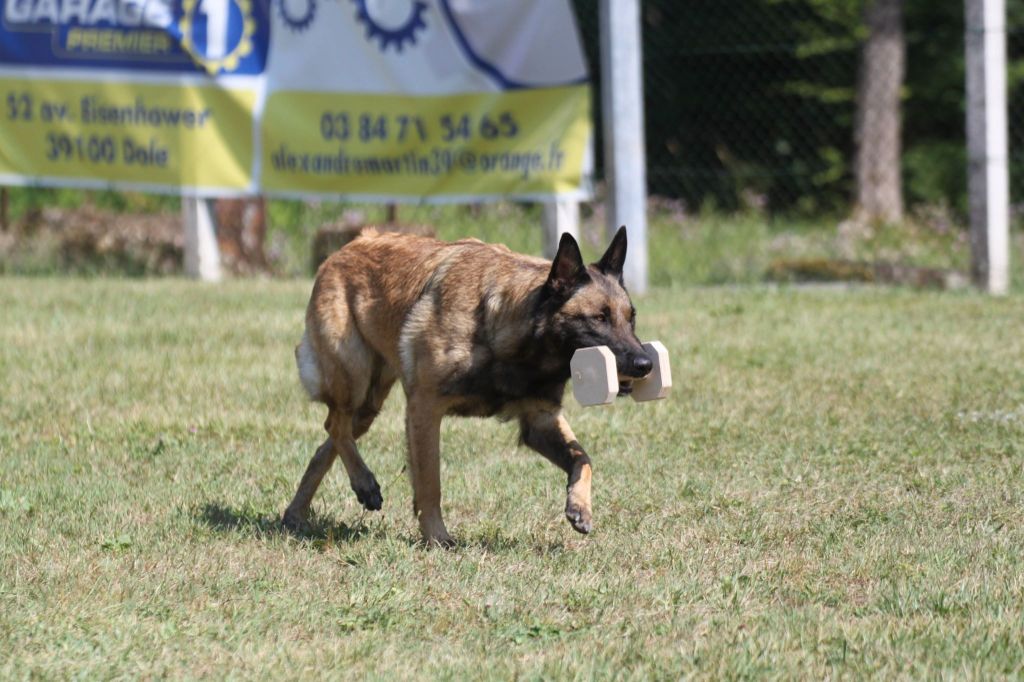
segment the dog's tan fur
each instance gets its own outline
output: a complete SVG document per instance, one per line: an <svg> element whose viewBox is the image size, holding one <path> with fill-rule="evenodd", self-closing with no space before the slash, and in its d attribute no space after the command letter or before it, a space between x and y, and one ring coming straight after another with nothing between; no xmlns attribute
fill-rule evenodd
<svg viewBox="0 0 1024 682"><path fill-rule="evenodd" d="M369 509L379 509L382 502L378 484L357 450L356 441L370 426L396 380L401 380L407 399L406 424L409 468L414 492L414 511L425 541L451 544L441 513L439 438L441 419L447 414L519 418L523 442L563 468L568 475L566 514L575 529L588 533L591 527L591 464L561 412L561 397L567 377L568 350L551 346L557 325L597 311L608 311L609 325L628 326L632 349L632 306L621 284L621 260L625 254L625 235L622 231L617 279L592 266L582 271L575 242L564 243L555 264L472 239L446 243L427 238L370 231L331 256L319 269L307 311L305 335L295 351L301 380L311 398L327 404L326 438L311 461L283 520L293 526L304 523L312 497L336 457L340 456L359 500ZM555 313L540 315L546 296L570 280L576 282ZM534 379L522 385L517 373L522 371Z"/></svg>

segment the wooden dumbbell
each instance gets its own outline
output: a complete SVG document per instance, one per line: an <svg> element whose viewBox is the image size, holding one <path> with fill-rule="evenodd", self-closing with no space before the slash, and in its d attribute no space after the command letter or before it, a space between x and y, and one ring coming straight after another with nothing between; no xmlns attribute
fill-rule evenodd
<svg viewBox="0 0 1024 682"><path fill-rule="evenodd" d="M570 366L575 399L583 406L610 404L618 394L619 385L614 355L606 346L596 346L577 350L573 356ZM666 397L672 385L670 366L667 348L657 340L642 345L653 362L652 371L646 378L634 380L631 396L638 402L659 399Z"/></svg>

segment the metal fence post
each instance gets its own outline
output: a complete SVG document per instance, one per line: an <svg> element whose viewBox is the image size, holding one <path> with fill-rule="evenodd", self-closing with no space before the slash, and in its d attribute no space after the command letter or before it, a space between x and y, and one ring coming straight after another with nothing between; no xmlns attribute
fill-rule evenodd
<svg viewBox="0 0 1024 682"><path fill-rule="evenodd" d="M644 293L648 287L648 255L646 209L646 165L644 127L640 0L600 0L600 24L602 103L605 147L604 164L608 187L607 227L610 235L621 225L626 225L628 232L628 252L624 275L627 286L635 293Z"/></svg>
<svg viewBox="0 0 1024 682"><path fill-rule="evenodd" d="M580 237L579 230L579 203L574 199L563 199L557 198L544 202L542 206L543 252L546 258L553 259L557 252L559 241L563 233L568 233L578 241Z"/></svg>
<svg viewBox="0 0 1024 682"><path fill-rule="evenodd" d="M210 200L183 196L181 200L183 224L185 240L184 249L184 264L186 275L203 281L214 282L220 281L222 277L219 248L216 238L214 217Z"/></svg>
<svg viewBox="0 0 1024 682"><path fill-rule="evenodd" d="M965 26L969 195L972 262L972 277L977 285L992 294L1006 294L1009 288L1009 201L1005 10L1005 0L965 0Z"/></svg>

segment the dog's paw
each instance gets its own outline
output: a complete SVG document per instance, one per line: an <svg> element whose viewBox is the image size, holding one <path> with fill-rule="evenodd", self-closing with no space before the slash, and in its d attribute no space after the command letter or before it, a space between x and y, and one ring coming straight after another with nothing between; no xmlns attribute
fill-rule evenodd
<svg viewBox="0 0 1024 682"><path fill-rule="evenodd" d="M426 512L418 512L418 518L421 536L425 544L429 547L437 546L443 548L449 549L453 548L457 545L448 532L441 517L441 513L439 508L435 508Z"/></svg>
<svg viewBox="0 0 1024 682"><path fill-rule="evenodd" d="M574 504L569 504L566 508L565 515L573 529L582 534L589 534L593 528L592 517L590 510Z"/></svg>
<svg viewBox="0 0 1024 682"><path fill-rule="evenodd" d="M288 509L283 513L281 520L281 525L286 529L293 532L298 532L304 530L308 525L306 515L296 510Z"/></svg>
<svg viewBox="0 0 1024 682"><path fill-rule="evenodd" d="M358 500L366 510L374 511L381 510L383 502L381 490L376 480L371 480L368 486L364 488L353 488Z"/></svg>
<svg viewBox="0 0 1024 682"><path fill-rule="evenodd" d="M423 541L427 547L433 548L435 547L448 550L454 549L457 545L456 541L449 535L446 533L442 535L434 537L425 537Z"/></svg>

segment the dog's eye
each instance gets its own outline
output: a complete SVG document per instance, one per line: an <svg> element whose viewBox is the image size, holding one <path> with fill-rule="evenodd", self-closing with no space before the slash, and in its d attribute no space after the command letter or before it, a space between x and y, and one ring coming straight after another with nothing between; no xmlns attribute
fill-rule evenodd
<svg viewBox="0 0 1024 682"><path fill-rule="evenodd" d="M602 323L606 322L607 318L605 314L601 313L600 313L596 315L595 315L593 319L597 322Z"/></svg>

